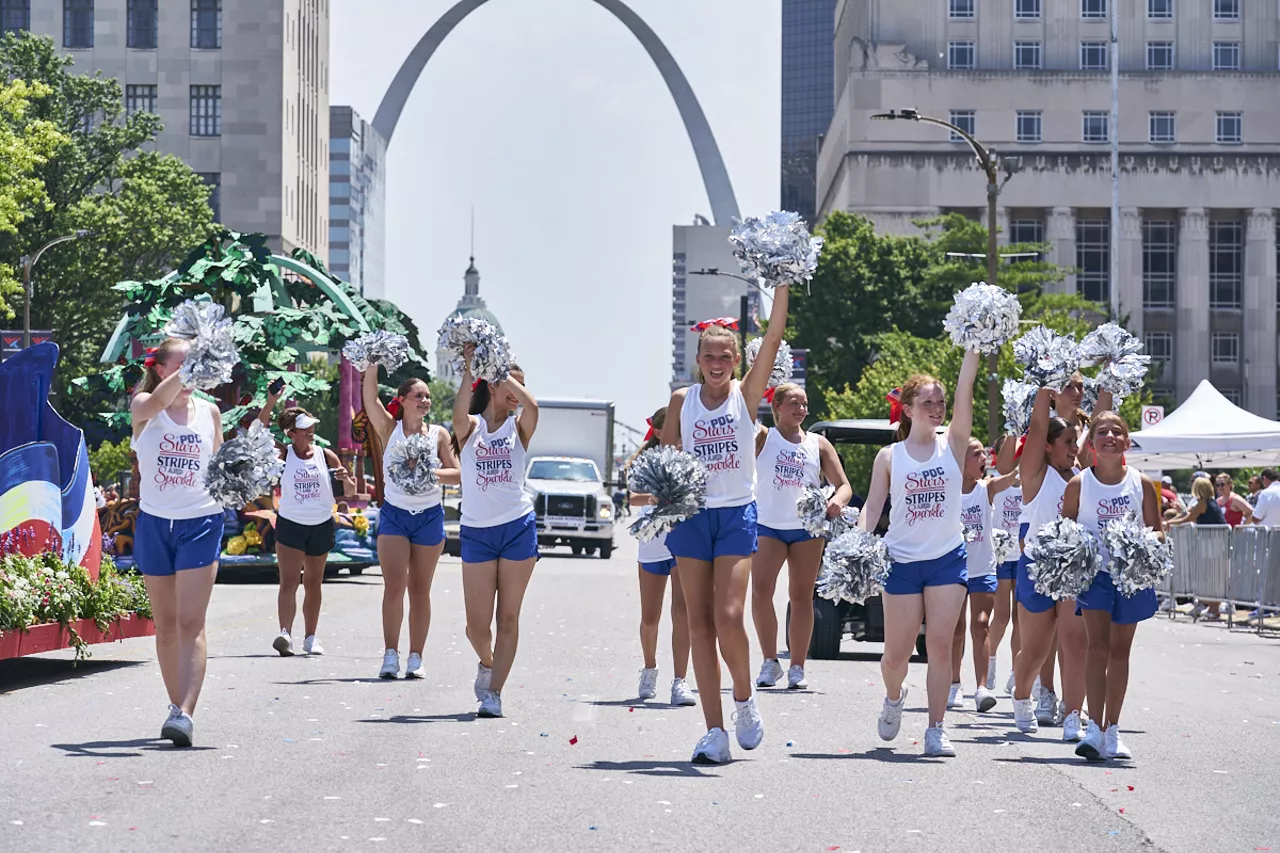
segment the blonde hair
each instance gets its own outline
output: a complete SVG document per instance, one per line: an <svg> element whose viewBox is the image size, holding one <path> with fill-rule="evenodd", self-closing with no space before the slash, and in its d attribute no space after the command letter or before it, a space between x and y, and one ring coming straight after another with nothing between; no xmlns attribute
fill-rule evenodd
<svg viewBox="0 0 1280 853"><path fill-rule="evenodd" d="M143 378L135 390L135 395L139 393L153 393L163 379L155 368L155 365L167 365L175 353L189 348L189 341L179 338L167 338L157 346L154 354L154 365L145 367Z"/></svg>
<svg viewBox="0 0 1280 853"><path fill-rule="evenodd" d="M944 403L946 394L945 388L940 380L932 376L924 374L917 374L910 377L906 383L899 389L900 401L902 408L901 417L895 435L895 441L903 441L909 436L911 429L911 419L907 411L907 407L913 404L920 391L931 385L936 385L943 391Z"/></svg>
<svg viewBox="0 0 1280 853"><path fill-rule="evenodd" d="M796 383L787 382L779 385L774 389L774 396L771 405L775 409L787 400L789 396L798 392L803 393L804 389Z"/></svg>
<svg viewBox="0 0 1280 853"><path fill-rule="evenodd" d="M1216 501L1215 500L1213 483L1207 478L1203 477L1198 477L1192 484L1192 493L1198 501L1207 503Z"/></svg>
<svg viewBox="0 0 1280 853"><path fill-rule="evenodd" d="M739 357L741 353L739 338L737 333L723 325L711 324L701 332L698 341L697 354L700 354L704 341L716 339L729 340L733 345L735 358ZM695 383L702 383L703 379L699 366L694 365L693 376Z"/></svg>

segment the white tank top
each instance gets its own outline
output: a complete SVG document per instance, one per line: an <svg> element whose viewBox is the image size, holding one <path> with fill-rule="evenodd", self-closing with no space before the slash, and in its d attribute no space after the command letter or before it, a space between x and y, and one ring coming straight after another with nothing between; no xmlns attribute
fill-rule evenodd
<svg viewBox="0 0 1280 853"><path fill-rule="evenodd" d="M140 509L150 515L169 520L186 520L222 513L222 508L210 495L204 486L204 479L212 458L216 429L212 404L196 398L193 402L194 416L189 425L177 425L164 410L148 421L141 433L130 443L137 456L140 479L139 485Z"/></svg>
<svg viewBox="0 0 1280 853"><path fill-rule="evenodd" d="M1010 534L1016 539L1018 535L1023 512L1022 487L1020 485L1010 487L1000 492L994 497L993 505L993 523Z"/></svg>
<svg viewBox="0 0 1280 853"><path fill-rule="evenodd" d="M968 573L969 578L993 574L995 570L992 560L990 533L992 526L992 510L988 496L988 483L980 480L969 494L962 494L961 507L962 522L965 532Z"/></svg>
<svg viewBox="0 0 1280 853"><path fill-rule="evenodd" d="M701 402L701 383L689 387L681 411L682 448L698 457L709 470L706 507L713 508L744 506L754 501L756 466L751 455L754 450L755 425L741 392L740 383L734 380L726 402L716 409L710 411Z"/></svg>
<svg viewBox="0 0 1280 853"><path fill-rule="evenodd" d="M526 450L518 435L517 418L513 413L495 432L488 432L485 417L475 417L473 430L461 452L461 525L480 528L499 526L526 516L534 510L532 500L524 489L526 458Z"/></svg>
<svg viewBox="0 0 1280 853"><path fill-rule="evenodd" d="M1101 537L1101 531L1108 522L1122 518L1127 512L1134 512L1141 525L1143 517L1143 487L1141 473L1135 468L1126 466L1125 475L1119 484L1111 486L1101 484L1094 475L1092 469L1088 469L1082 474L1079 506L1077 521L1097 537L1104 571L1109 558L1109 552Z"/></svg>
<svg viewBox="0 0 1280 853"><path fill-rule="evenodd" d="M643 563L651 563L662 562L672 559L672 555L666 545L667 534L663 533L646 542L638 540L638 562ZM642 518L653 513L653 507L642 507L638 513Z"/></svg>
<svg viewBox="0 0 1280 853"><path fill-rule="evenodd" d="M438 484L420 495L410 495L398 486L388 477L384 477L384 501L404 510L416 513L441 505L442 495ZM388 440L383 456L383 469L385 473L391 449L407 440L402 422L397 422L393 432ZM431 447L431 455L438 460L438 448L439 434L443 428L435 424L430 424L425 435Z"/></svg>
<svg viewBox="0 0 1280 853"><path fill-rule="evenodd" d="M775 429L768 429L762 450L756 457L758 524L780 530L799 530L802 526L797 510L797 503L806 484L816 486L821 485L818 436L805 432L800 444L794 444L785 438Z"/></svg>
<svg viewBox="0 0 1280 853"><path fill-rule="evenodd" d="M310 459L302 459L297 456L292 445L286 447L286 454L278 512L279 516L297 524L311 526L322 524L332 518L334 506L332 484L323 450L313 444Z"/></svg>
<svg viewBox="0 0 1280 853"><path fill-rule="evenodd" d="M927 461L920 462L911 457L903 440L891 446L891 501L890 524L884 540L894 562L912 562L936 559L954 550L963 543L963 525L961 519L962 478L960 469L944 435L938 435L933 455Z"/></svg>
<svg viewBox="0 0 1280 853"><path fill-rule="evenodd" d="M1042 526L1061 516L1063 503L1067 481L1051 466L1047 466L1042 484L1031 504L1025 505L1023 521L1028 524L1027 539L1032 538Z"/></svg>

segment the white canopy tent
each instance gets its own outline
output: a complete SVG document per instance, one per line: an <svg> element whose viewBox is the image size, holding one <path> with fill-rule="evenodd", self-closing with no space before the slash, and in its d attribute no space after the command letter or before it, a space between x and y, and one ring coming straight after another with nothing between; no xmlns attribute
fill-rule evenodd
<svg viewBox="0 0 1280 853"><path fill-rule="evenodd" d="M1229 469L1251 467L1280 466L1280 423L1249 412L1230 402L1207 380L1203 380L1191 396L1156 426L1132 433L1133 448L1127 456L1128 463L1147 471L1195 468Z"/></svg>

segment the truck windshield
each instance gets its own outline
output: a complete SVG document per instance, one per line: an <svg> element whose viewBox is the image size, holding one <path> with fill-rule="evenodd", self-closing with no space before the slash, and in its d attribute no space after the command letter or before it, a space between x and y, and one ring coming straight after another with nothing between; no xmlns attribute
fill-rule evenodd
<svg viewBox="0 0 1280 853"><path fill-rule="evenodd" d="M551 480L562 480L580 482L588 482L599 481L600 477L594 463L587 461L563 460L540 460L533 463L528 473L528 479Z"/></svg>

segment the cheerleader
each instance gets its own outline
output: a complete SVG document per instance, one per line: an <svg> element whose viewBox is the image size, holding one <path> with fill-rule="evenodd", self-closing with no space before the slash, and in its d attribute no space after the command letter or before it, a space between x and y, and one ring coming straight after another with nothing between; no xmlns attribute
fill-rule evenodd
<svg viewBox="0 0 1280 853"><path fill-rule="evenodd" d="M442 494L438 485L414 496L401 489L390 477L384 476L377 530L377 551L383 579L382 620L385 650L379 678L396 679L400 671L399 644L406 592L409 600L409 653L405 668L405 678L422 678L422 654L431 621L430 591L436 567L445 542ZM401 384L390 410L382 404L378 390L378 365L372 364L363 372L363 407L383 448L383 469L386 473L393 449L413 435L425 435L439 462L437 476L441 483L457 482L458 464L445 428L429 423L432 401L428 383L416 377Z"/></svg>
<svg viewBox="0 0 1280 853"><path fill-rule="evenodd" d="M171 704L160 735L179 747L193 744L193 716L206 672L206 613L217 571L224 529L222 509L205 488L204 479L212 458L222 442L221 414L213 403L194 397L191 389L182 384L179 371L189 352L189 342L169 337L146 356L144 377L131 402L132 446L138 461L140 500L135 526L134 554L152 606L160 671Z"/></svg>
<svg viewBox="0 0 1280 853"><path fill-rule="evenodd" d="M1119 720L1128 685L1131 647L1138 624L1156 615L1157 597L1154 588L1143 589L1130 598L1120 594L1105 566L1109 555L1100 534L1105 525L1132 512L1140 516L1144 525L1163 534L1159 496L1155 483L1123 461L1130 444L1128 425L1119 415L1109 411L1096 415L1090 427L1089 440L1095 464L1067 484L1062 515L1076 520L1098 538L1104 568L1098 572L1089 588L1076 599L1082 614L1088 641L1085 676L1089 715L1087 730L1075 753L1089 760L1129 759L1133 756L1120 738Z"/></svg>
<svg viewBox="0 0 1280 853"><path fill-rule="evenodd" d="M742 357L737 336L724 326L712 324L700 335L696 361L702 382L676 391L669 402L662 441L696 454L709 470L705 509L673 527L666 543L676 559L687 606L695 675L708 731L695 746L692 762L718 764L730 760L728 736L724 728L717 643L730 672L735 710L735 734L740 747L749 750L760 746L765 730L752 690L748 639L742 619L753 555L757 548L757 513L754 495L756 469L750 454L754 446L756 413L772 371L786 322L789 287L776 286L767 333L755 361L741 383L732 377Z"/></svg>
<svg viewBox="0 0 1280 853"><path fill-rule="evenodd" d="M484 380L473 381L471 367L474 345L466 345L460 390L454 402L454 441L461 458L462 513L460 534L467 635L479 658L474 690L480 705L477 716L489 718L503 717L501 693L513 664L519 640L519 619L523 600L538 555L536 516L531 498L524 489L527 447L538 424L538 404L524 386L524 371L512 364L508 379L492 385ZM496 640L492 628L496 613Z"/></svg>
<svg viewBox="0 0 1280 853"><path fill-rule="evenodd" d="M775 428L761 430L756 439L756 464L759 549L752 559L751 578L752 614L764 660L755 686L772 688L783 675L777 654L777 620L773 598L777 579L784 560L788 564L791 613L788 642L790 660L787 674L787 689L807 689L804 668L814 623L813 599L815 582L821 566L824 539L811 536L802 526L796 507L806 485L819 486L822 478L837 487L827 504L827 517L836 517L848 504L853 494L837 452L827 438L800 429L808 413L806 390L795 384L786 383L776 387L771 403Z"/></svg>
<svg viewBox="0 0 1280 853"><path fill-rule="evenodd" d="M1080 716L1084 693L1085 636L1082 622L1075 614L1075 600L1057 601L1038 592L1026 569L1030 562L1025 553L1025 541L1045 524L1061 515L1066 484L1079 471L1075 466L1079 446L1074 423L1049 415L1050 405L1056 394L1043 387L1036 397L1029 430L1019 463L1024 499L1024 552L1018 564L1015 590L1019 608L1020 648L1015 661L1014 716L1018 730L1029 733L1037 731L1040 724L1052 724L1058 714L1057 699L1046 679L1037 700L1031 697L1031 684L1052 652L1056 636L1060 654L1065 714L1062 719L1063 741L1075 742L1083 735Z"/></svg>
<svg viewBox="0 0 1280 853"><path fill-rule="evenodd" d="M962 466L970 442L974 384L979 366L979 355L971 350L963 356L951 423L942 434L937 433L946 417L946 396L942 384L932 377L915 375L900 390L901 416L894 444L881 449L875 458L868 498L860 519L863 529L873 530L887 496L891 498L889 527L884 540L893 563L883 594L885 641L881 667L886 693L878 723L879 737L889 742L899 735L907 690L903 685L922 622L925 628L929 662L927 676L929 726L925 733L924 755L952 757L956 754L942 726L952 674L952 638L968 591L967 561L961 516Z"/></svg>
<svg viewBox="0 0 1280 853"><path fill-rule="evenodd" d="M279 580L277 605L280 630L272 645L283 658L295 654L291 632L297 609L296 597L300 577L304 590L303 608L304 628L303 653L310 655L323 655L323 649L316 636L322 601L322 588L328 556L335 544L334 483L339 483L345 498L356 493L355 479L332 450L318 448L314 442L318 419L300 407L290 407L279 416L279 425L291 443L280 451L284 464L275 533ZM278 380L269 387L266 402L258 416L264 427L269 427L271 414L284 389L284 381Z"/></svg>
<svg viewBox="0 0 1280 853"><path fill-rule="evenodd" d="M641 608L640 637L645 667L641 670L638 697L642 700L653 699L657 694L658 671L656 658L660 620L667 582L670 577L672 596L670 614L672 628L671 645L674 678L670 689L670 704L676 706L692 706L698 703L686 681L690 651L689 628L684 595L675 561L666 545L666 534L662 534L647 542L638 542L638 573ZM664 408L656 411L649 420L650 430L643 444L628 462L628 466L642 453L659 445L666 412ZM630 500L643 514L652 501L651 495L632 493Z"/></svg>

